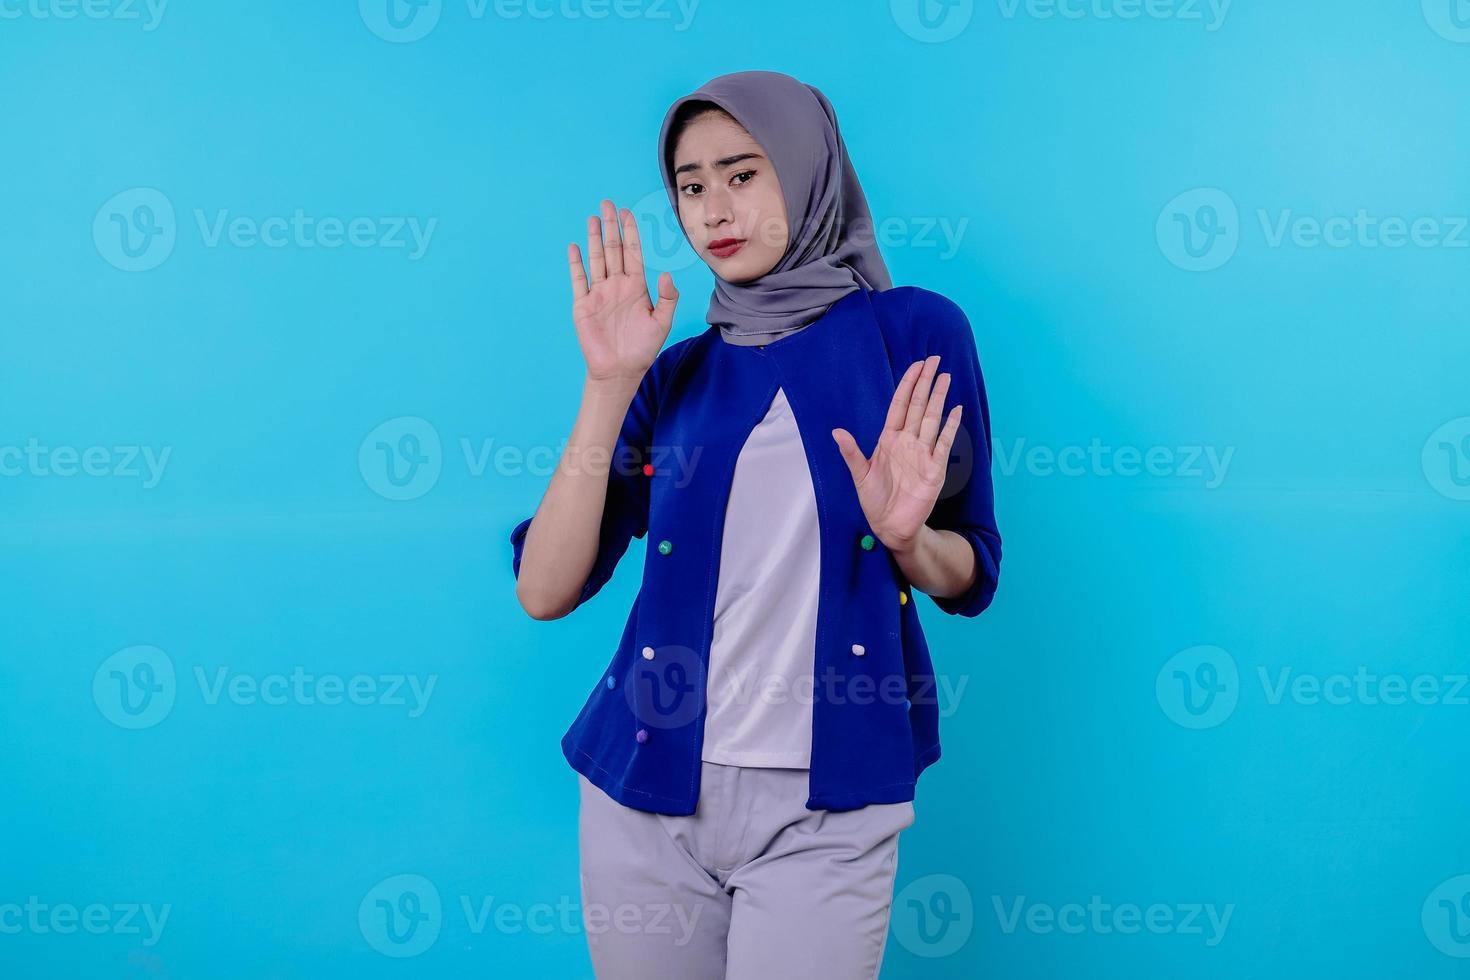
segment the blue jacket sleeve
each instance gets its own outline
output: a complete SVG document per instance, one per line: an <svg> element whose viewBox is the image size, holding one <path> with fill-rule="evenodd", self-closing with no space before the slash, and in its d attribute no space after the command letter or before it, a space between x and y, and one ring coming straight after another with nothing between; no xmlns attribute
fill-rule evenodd
<svg viewBox="0 0 1470 980"><path fill-rule="evenodd" d="M653 431L656 414L656 376L664 362L659 359L645 374L631 402L615 444L609 466L608 484L601 521L597 554L592 568L573 609L588 601L606 584L633 537L643 538L647 533L649 508L649 477L644 474L643 466L651 461ZM513 575L518 580L525 540L532 518L527 518L516 525L511 533Z"/></svg>
<svg viewBox="0 0 1470 980"><path fill-rule="evenodd" d="M1001 556L1001 539L995 519L991 463L992 447L988 402L974 337L968 318L957 304L936 292L915 289L910 298L910 323L916 334L929 337L928 349L918 356L940 355L939 372L951 372L951 383L946 400L945 418L955 403L962 405L961 422L953 444L945 482L927 524L936 529L954 531L969 542L975 554L976 579L965 594L951 597L930 597L947 614L976 617L990 605L997 587Z"/></svg>

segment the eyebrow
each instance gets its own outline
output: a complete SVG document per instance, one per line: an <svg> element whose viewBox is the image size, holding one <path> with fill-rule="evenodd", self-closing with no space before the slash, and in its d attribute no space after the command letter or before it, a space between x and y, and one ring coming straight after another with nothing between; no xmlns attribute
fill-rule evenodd
<svg viewBox="0 0 1470 980"><path fill-rule="evenodd" d="M724 158L715 161L713 166L717 169L724 169L738 162L749 159L762 159L761 153L747 152ZM701 169L701 164L694 162L690 162L677 167L674 172L676 176L685 172L697 171Z"/></svg>

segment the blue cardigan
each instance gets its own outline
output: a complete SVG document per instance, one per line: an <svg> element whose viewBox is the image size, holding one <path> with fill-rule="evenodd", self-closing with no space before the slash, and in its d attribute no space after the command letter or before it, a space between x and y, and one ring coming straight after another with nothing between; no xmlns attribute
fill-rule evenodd
<svg viewBox="0 0 1470 980"><path fill-rule="evenodd" d="M900 377L913 361L938 353L940 370L953 373L945 410L957 402L964 406L944 485L927 525L957 532L973 545L976 581L966 595L931 599L942 612L974 618L990 604L996 588L1002 547L993 512L989 413L974 337L964 312L946 297L917 287L851 291L804 329L762 347L730 345L714 326L664 349L649 368L628 410L613 456L595 564L576 604L580 606L603 588L633 537L649 539L641 585L610 663L560 743L569 765L626 807L673 815L694 814L699 793L708 663L726 502L740 449L782 386L793 409L810 468L819 518L820 580L815 649L808 809L843 810L914 799L917 776L940 757L935 677L917 609L898 563L871 534L850 473L830 430L846 427L866 456L872 453ZM510 533L517 578L530 517Z"/></svg>

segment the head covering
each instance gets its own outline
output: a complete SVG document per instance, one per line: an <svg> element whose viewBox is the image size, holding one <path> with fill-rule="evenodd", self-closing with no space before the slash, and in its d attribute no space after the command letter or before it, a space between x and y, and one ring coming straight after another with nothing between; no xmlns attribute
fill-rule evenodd
<svg viewBox="0 0 1470 980"><path fill-rule="evenodd" d="M659 137L659 164L674 213L678 214L677 185L674 179L670 128L681 106L694 100L713 102L740 123L766 151L781 184L789 232L787 251L768 273L747 283L731 283L717 275L706 318L729 342L741 345L765 344L802 329L820 317L832 304L859 287L886 291L892 282L876 243L871 214L839 130L834 108L820 90L789 75L770 71L744 71L716 77L669 107Z"/></svg>

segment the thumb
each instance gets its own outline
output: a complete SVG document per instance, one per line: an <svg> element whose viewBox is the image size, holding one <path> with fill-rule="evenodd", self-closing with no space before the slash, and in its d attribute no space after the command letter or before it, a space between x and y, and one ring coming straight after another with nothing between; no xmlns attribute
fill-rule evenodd
<svg viewBox="0 0 1470 980"><path fill-rule="evenodd" d="M675 287L671 273L665 271L660 274L657 285L658 299L652 313L655 320L666 329L671 329L675 308L680 294Z"/></svg>
<svg viewBox="0 0 1470 980"><path fill-rule="evenodd" d="M831 433L847 465L855 483L861 481L866 474L869 464L849 432L842 428L835 428Z"/></svg>

